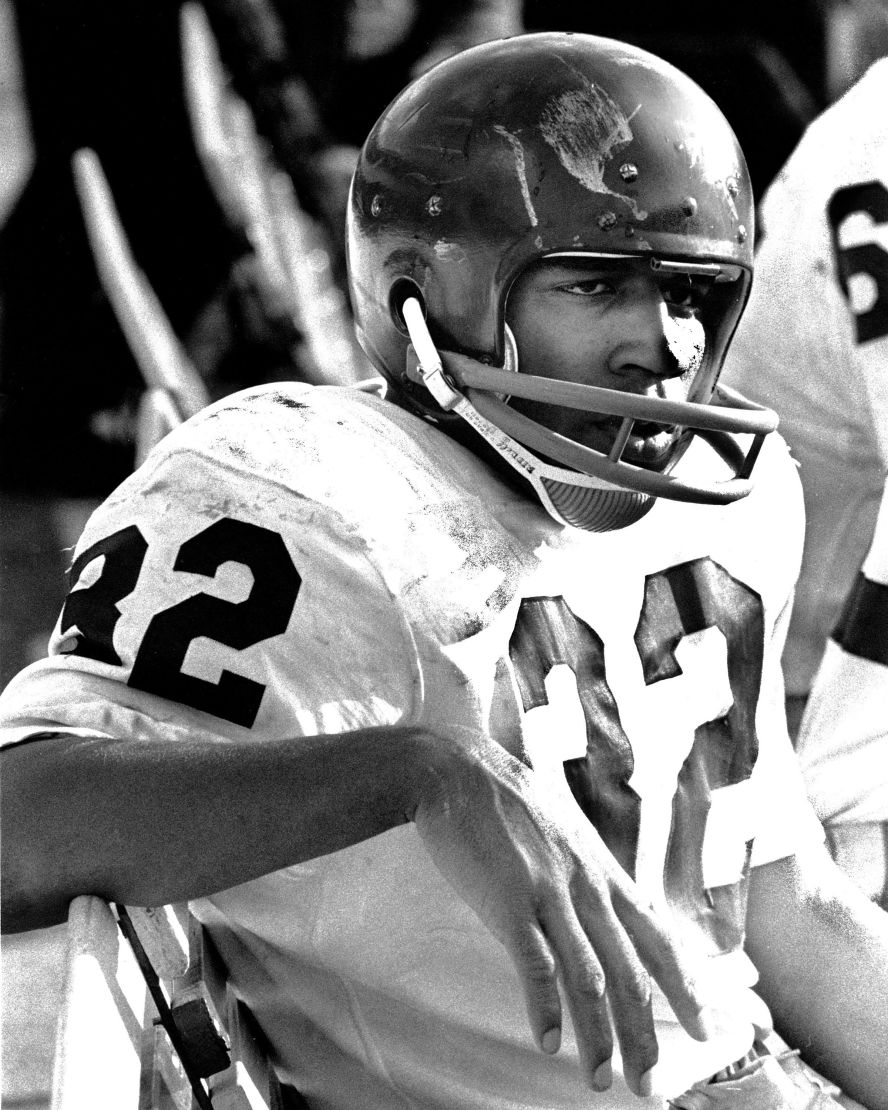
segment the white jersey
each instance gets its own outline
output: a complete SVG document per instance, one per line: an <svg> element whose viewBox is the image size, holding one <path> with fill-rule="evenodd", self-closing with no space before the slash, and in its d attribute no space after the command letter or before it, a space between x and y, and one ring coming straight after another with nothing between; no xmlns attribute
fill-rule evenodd
<svg viewBox="0 0 888 1110"><path fill-rule="evenodd" d="M703 1045L688 1038L658 993L655 1009L665 1094L675 1094L742 1055L767 1015L751 989L756 973L741 949L749 867L793 853L821 832L806 799L785 727L779 658L801 541L802 521L797 476L782 442L771 436L757 465L760 481L750 498L724 509L662 502L633 527L599 536L561 527L447 436L367 392L286 385L262 386L216 404L168 437L92 518L75 553L71 591L52 640L50 658L25 670L2 699L9 739L47 729L84 730L122 738L288 738L403 722L485 731L533 766L563 767L577 804L662 913L674 917L725 1012L724 1032ZM569 1027L559 1054L549 1057L534 1048L516 975L504 951L433 867L412 824L218 894L193 906L213 933L239 991L267 1032L283 1071L315 1108L571 1110L589 1105ZM687 475L723 465L699 442L678 466ZM608 1107L637 1106L618 1071Z"/></svg>
<svg viewBox="0 0 888 1110"><path fill-rule="evenodd" d="M781 416L780 429L800 465L808 525L805 550L785 656L787 693L805 696L870 543L888 463L888 112L888 59L876 63L860 82L813 123L763 200L764 239L758 251L752 295L729 354L723 380L775 408Z"/></svg>

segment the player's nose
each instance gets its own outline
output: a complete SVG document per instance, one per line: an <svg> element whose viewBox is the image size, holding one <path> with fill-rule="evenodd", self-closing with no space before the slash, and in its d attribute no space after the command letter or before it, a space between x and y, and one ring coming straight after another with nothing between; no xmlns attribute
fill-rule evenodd
<svg viewBox="0 0 888 1110"><path fill-rule="evenodd" d="M666 379L680 376L697 367L702 357L702 329L696 319L678 317L672 312L659 287L652 281L635 290L628 308L625 340L616 351L612 368L621 377L631 379L631 388L642 389L654 379Z"/></svg>

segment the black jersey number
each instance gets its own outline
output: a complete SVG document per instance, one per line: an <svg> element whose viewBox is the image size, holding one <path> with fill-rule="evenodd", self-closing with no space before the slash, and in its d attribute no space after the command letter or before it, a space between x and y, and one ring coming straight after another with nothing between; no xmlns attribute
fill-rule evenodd
<svg viewBox="0 0 888 1110"><path fill-rule="evenodd" d="M217 684L180 671L189 645L200 636L240 651L286 630L301 581L280 535L257 525L224 517L184 543L178 553L173 569L213 577L224 562L233 561L249 567L255 579L248 598L236 604L201 592L157 614L148 625L129 678L130 686L180 702L249 728L254 723L265 688L263 684L224 669Z"/></svg>
<svg viewBox="0 0 888 1110"><path fill-rule="evenodd" d="M118 666L122 662L114 647L113 633L121 614L117 604L134 591L147 549L147 544L137 526L129 526L99 541L81 554L74 562L68 573L69 592L62 611L60 626L63 635L76 627L79 632L76 645L71 653ZM99 557L105 558L100 573L94 584L75 589L84 570Z"/></svg>
<svg viewBox="0 0 888 1110"><path fill-rule="evenodd" d="M221 518L185 542L178 551L172 570L213 577L225 562L236 562L249 568L254 580L248 597L235 603L201 592L156 614L148 624L128 679L129 686L169 698L248 728L254 723L266 685L224 669L217 684L181 671L190 643L201 637L240 651L286 630L302 581L279 533L241 520ZM96 583L70 593L64 607L61 624L62 634L76 625L80 634L72 653L119 665L121 661L113 646L113 631L121 615L118 603L135 589L148 546L137 527L130 526L95 544L78 558L70 573L74 584L88 563L103 555L105 560Z"/></svg>
<svg viewBox="0 0 888 1110"><path fill-rule="evenodd" d="M684 640L708 629L717 629L724 639L730 706L711 719L698 718L690 750L679 773L663 883L670 902L695 923L717 951L731 951L742 943L746 883L741 880L707 891L703 876L703 841L713 790L748 779L758 753L754 719L762 675L763 611L760 597L709 558L681 564L647 577L640 617L634 636L646 687L684 674L678 658ZM552 667L565 662L574 673L586 724L587 754L564 763L565 775L578 803L622 866L634 877L640 822L640 799L629 784L634 768L634 755L606 676L603 643L597 633L571 611L563 597L523 599L510 643L510 654L525 712L548 702L544 682ZM689 696L700 695L701 714L706 718L707 687L722 656L713 650L706 666L685 676L699 689L689 691Z"/></svg>
<svg viewBox="0 0 888 1110"><path fill-rule="evenodd" d="M866 213L876 225L888 225L888 190L879 180L840 188L832 197L828 206L828 215L831 226L839 280L844 295L848 300L850 279L859 274L865 274L875 282L876 297L872 307L855 315L857 343L862 343L888 335L888 252L879 243L871 242L843 248L838 240L842 224L852 215Z"/></svg>
<svg viewBox="0 0 888 1110"><path fill-rule="evenodd" d="M633 749L620 721L619 710L605 675L603 642L596 632L574 614L562 597L523 598L508 648L525 712L548 703L545 680L555 665L566 664L574 674L586 724L587 754L564 762L564 771L576 800L621 865L634 878L641 800L628 783L634 769Z"/></svg>

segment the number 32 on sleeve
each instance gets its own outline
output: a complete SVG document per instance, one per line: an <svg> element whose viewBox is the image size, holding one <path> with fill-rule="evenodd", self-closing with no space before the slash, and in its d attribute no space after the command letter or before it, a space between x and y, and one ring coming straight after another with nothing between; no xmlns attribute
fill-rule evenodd
<svg viewBox="0 0 888 1110"><path fill-rule="evenodd" d="M237 519L221 518L182 544L171 569L213 577L223 564L230 561L245 565L254 575L249 597L235 603L201 592L158 613L149 621L128 680L129 686L182 703L249 728L254 723L266 685L224 669L217 684L181 671L190 642L200 636L240 651L286 630L302 581L279 533ZM101 574L92 585L69 592L59 625L62 635L76 626L79 636L71 653L119 666L122 662L113 645L113 633L121 614L118 603L134 591L149 546L137 527L131 525L94 544L77 558L70 571L70 583L76 584L87 565L104 555Z"/></svg>

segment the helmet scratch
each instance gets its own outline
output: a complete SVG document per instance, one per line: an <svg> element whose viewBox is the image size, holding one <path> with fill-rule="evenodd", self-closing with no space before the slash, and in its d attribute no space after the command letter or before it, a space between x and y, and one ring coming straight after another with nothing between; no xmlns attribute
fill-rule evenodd
<svg viewBox="0 0 888 1110"><path fill-rule="evenodd" d="M524 203L531 225L535 227L538 225L538 218L535 211L529 189L526 176L526 163L524 150L519 138L501 125L494 125L493 130L504 137L509 142L514 155L515 169L518 179Z"/></svg>

